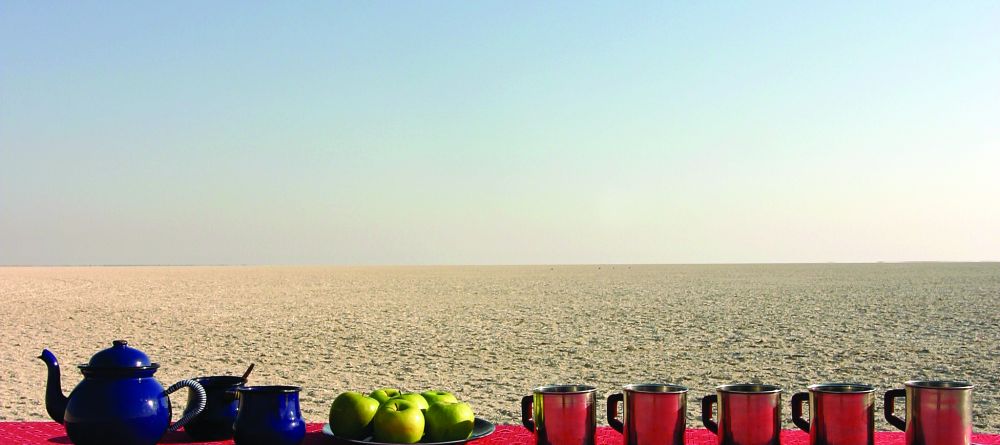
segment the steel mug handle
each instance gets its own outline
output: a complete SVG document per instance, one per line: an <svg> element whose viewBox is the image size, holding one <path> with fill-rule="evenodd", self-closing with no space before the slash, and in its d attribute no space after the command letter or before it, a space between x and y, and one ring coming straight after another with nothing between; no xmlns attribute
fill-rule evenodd
<svg viewBox="0 0 1000 445"><path fill-rule="evenodd" d="M803 403L809 402L809 392L801 392L793 395L791 399L792 420L795 425L805 432L810 432L810 422L803 418Z"/></svg>
<svg viewBox="0 0 1000 445"><path fill-rule="evenodd" d="M623 393L615 393L608 396L607 401L607 422L611 427L620 433L623 433L624 425L622 421L618 419L618 408L621 403L623 403Z"/></svg>
<svg viewBox="0 0 1000 445"><path fill-rule="evenodd" d="M891 389L886 392L884 396L884 417L888 423L900 430L905 431L906 427L906 421L894 415L895 405L895 399L900 398L905 398L906 394L905 389Z"/></svg>
<svg viewBox="0 0 1000 445"><path fill-rule="evenodd" d="M532 418L533 404L534 395L524 396L521 401L521 405L522 423L525 428L532 432L536 431L535 430L535 423Z"/></svg>
<svg viewBox="0 0 1000 445"><path fill-rule="evenodd" d="M193 380L182 380L167 388L164 392L166 396L176 391L182 387L188 387L189 391L193 391L195 396L194 407L193 411L189 405L183 416L176 422L170 425L166 431L171 432L176 431L182 427L203 411L206 405L206 393L203 387L197 382Z"/></svg>
<svg viewBox="0 0 1000 445"><path fill-rule="evenodd" d="M718 433L718 424L712 420L713 409L712 406L717 404L718 400L718 396L714 394L705 396L702 399L702 423L708 430L717 435Z"/></svg>

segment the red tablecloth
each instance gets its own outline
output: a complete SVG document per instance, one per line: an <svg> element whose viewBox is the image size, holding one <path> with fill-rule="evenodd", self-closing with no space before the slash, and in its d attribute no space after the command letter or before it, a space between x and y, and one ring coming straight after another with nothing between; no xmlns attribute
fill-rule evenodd
<svg viewBox="0 0 1000 445"><path fill-rule="evenodd" d="M70 444L62 425L51 422L0 422L0 445L60 444ZM473 445L530 445L534 443L532 434L521 426L507 425L498 425L495 433L489 437L469 443ZM686 445L716 445L716 436L703 429L689 429L686 435ZM322 424L308 424L306 437L302 445L335 444L334 440L322 434ZM618 445L622 443L621 435L607 427L600 427L598 431L597 445ZM877 432L875 441L877 445L903 445L903 434L899 432ZM808 445L808 436L800 431L787 431L782 432L782 444L787 445ZM1000 435L973 434L973 442L977 444L990 445L1000 445ZM184 432L170 433L160 442L166 444L176 444L191 443ZM232 440L218 442L202 442L201 445L225 445L232 444Z"/></svg>

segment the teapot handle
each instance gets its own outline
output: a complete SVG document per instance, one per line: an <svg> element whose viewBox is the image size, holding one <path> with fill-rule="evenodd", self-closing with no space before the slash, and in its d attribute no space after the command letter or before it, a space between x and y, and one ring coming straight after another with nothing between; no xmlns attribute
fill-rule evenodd
<svg viewBox="0 0 1000 445"><path fill-rule="evenodd" d="M193 380L182 380L167 388L164 392L168 395L176 391L182 387L187 387L193 392L194 396L193 404L186 407L184 415L176 422L172 424L167 428L167 432L171 432L176 431L186 424L203 411L206 405L206 393L203 387L197 382Z"/></svg>

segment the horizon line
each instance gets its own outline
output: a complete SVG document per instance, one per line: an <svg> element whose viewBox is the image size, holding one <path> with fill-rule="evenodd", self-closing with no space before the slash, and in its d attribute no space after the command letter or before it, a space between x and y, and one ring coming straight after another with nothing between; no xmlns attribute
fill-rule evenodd
<svg viewBox="0 0 1000 445"><path fill-rule="evenodd" d="M95 268L102 267L117 268L136 267L346 267L495 267L594 266L696 266L757 265L865 265L888 264L998 264L1000 260L980 260L962 261L940 260L912 260L908 261L801 261L779 262L722 262L658 263L493 263L360 263L353 264L343 263L150 263L120 264L113 263L99 264L0 264L0 268L91 267Z"/></svg>

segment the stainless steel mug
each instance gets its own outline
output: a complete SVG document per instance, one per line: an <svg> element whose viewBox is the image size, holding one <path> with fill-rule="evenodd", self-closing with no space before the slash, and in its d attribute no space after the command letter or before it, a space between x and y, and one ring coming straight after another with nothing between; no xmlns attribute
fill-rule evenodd
<svg viewBox="0 0 1000 445"><path fill-rule="evenodd" d="M534 389L532 395L523 397L521 402L522 424L536 436L536 445L594 445L596 429L596 388L592 386L576 385L550 385Z"/></svg>
<svg viewBox="0 0 1000 445"><path fill-rule="evenodd" d="M717 394L705 396L702 400L702 422L707 429L716 434L720 445L780 445L781 415L781 388L773 385L753 384L735 384L716 387ZM713 404L718 406L717 422L712 420Z"/></svg>
<svg viewBox="0 0 1000 445"><path fill-rule="evenodd" d="M894 389L887 391L884 397L884 414L887 421L898 429L905 431L905 445L969 445L971 441L972 425L972 384L962 381L909 381L904 384L906 389ZM905 396L905 420L899 418L894 415L895 399Z"/></svg>
<svg viewBox="0 0 1000 445"><path fill-rule="evenodd" d="M874 410L875 388L869 385L844 383L824 383L808 386L808 392L795 393L791 400L792 419L794 424L809 434L809 445L874 445ZM803 405L806 401L809 406L809 421L803 418Z"/></svg>
<svg viewBox="0 0 1000 445"><path fill-rule="evenodd" d="M688 388L679 385L667 384L636 384L624 386L622 392L610 395L607 399L607 420L610 426L623 434L624 445L683 445L686 426L686 399ZM623 405L622 420L618 419L618 406Z"/></svg>

